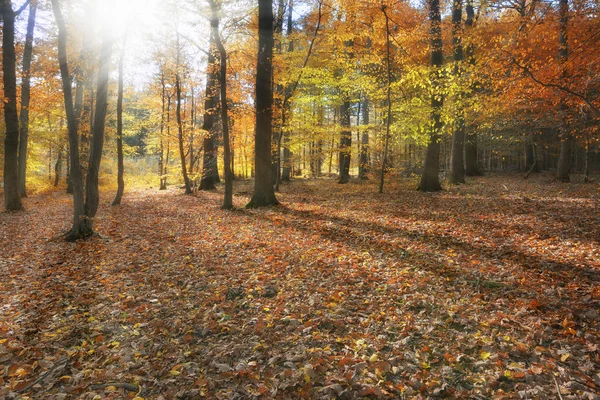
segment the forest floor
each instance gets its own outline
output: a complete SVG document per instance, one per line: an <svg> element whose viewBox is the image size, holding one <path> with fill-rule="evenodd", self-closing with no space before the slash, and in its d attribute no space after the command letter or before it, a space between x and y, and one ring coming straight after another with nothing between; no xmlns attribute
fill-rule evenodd
<svg viewBox="0 0 600 400"><path fill-rule="evenodd" d="M26 198L26 212L0 215L0 376L0 398L71 399L155 399L342 398L600 399L600 192L597 184L558 184L544 174L525 181L519 176L489 175L432 195L414 191L415 182L407 180L389 186L384 194L377 194L373 182L354 182L343 186L327 180L304 180L285 185L278 196L283 205L272 209L221 211L221 191L185 196L178 190L141 190L126 194L120 207L110 207L111 193L103 194L96 224L100 237L68 244L59 235L70 226L71 199L61 191ZM236 183L235 206L243 207L251 192L250 182Z"/></svg>

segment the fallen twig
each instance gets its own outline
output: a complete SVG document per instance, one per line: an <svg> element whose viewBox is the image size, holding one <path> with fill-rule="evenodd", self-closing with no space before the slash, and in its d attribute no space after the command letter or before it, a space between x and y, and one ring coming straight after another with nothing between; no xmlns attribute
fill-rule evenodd
<svg viewBox="0 0 600 400"><path fill-rule="evenodd" d="M24 393L37 384L42 382L52 373L57 369L62 366L63 367L65 367L68 360L67 356L60 359L52 366L52 367L41 376L37 379L31 383L21 389L16 391L18 393Z"/></svg>
<svg viewBox="0 0 600 400"><path fill-rule="evenodd" d="M97 390L104 389L108 387L112 387L121 388L131 392L139 392L140 388L138 385L124 382L111 382L109 383L97 384L93 384L89 387L93 390Z"/></svg>

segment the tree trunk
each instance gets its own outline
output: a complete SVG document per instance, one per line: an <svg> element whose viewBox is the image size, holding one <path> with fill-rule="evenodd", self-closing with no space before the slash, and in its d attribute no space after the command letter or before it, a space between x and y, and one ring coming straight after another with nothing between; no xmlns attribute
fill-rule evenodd
<svg viewBox="0 0 600 400"><path fill-rule="evenodd" d="M386 100L387 104L386 127L385 143L380 175L379 193L383 193L385 172L387 165L387 157L389 142L392 113L391 94L391 77L390 56L391 58L390 49L390 41L389 18L386 10L386 6L382 6L382 11L384 14L386 22L386 65L387 79Z"/></svg>
<svg viewBox="0 0 600 400"><path fill-rule="evenodd" d="M194 176L194 166L195 162L194 151L195 122L195 99L194 88L192 85L191 90L191 97L190 120L190 130L189 153L189 158L190 156L189 165L188 171L190 176Z"/></svg>
<svg viewBox="0 0 600 400"><path fill-rule="evenodd" d="M465 133L465 113L463 105L463 100L464 96L460 87L455 100L455 119L453 128L451 162L449 180L451 184L465 183L464 149ZM454 56L455 66L454 73L457 79L459 85L462 85L462 62L464 58L463 54L462 39L463 32L462 25L462 0L453 0L452 7L452 41L454 49Z"/></svg>
<svg viewBox="0 0 600 400"><path fill-rule="evenodd" d="M214 37L216 46L219 52L220 69L219 70L219 80L221 107L221 116L223 133L224 149L225 190L224 193L224 200L222 208L228 210L233 209L233 203L232 199L233 193L233 178L231 162L231 153L229 137L229 123L227 97L227 56L226 51L220 39L219 26L219 20L217 14L217 5L214 0L208 0L211 8L211 28L213 37Z"/></svg>
<svg viewBox="0 0 600 400"><path fill-rule="evenodd" d="M164 73L164 65L161 65L161 74L160 78L161 88L161 110L160 133L160 144L159 167L159 190L167 190L166 181L166 176L164 175L165 165L164 133L165 121L166 99L166 89Z"/></svg>
<svg viewBox="0 0 600 400"><path fill-rule="evenodd" d="M589 141L586 141L585 145L584 166L584 182L587 183L591 182L590 175L590 169L591 157L590 146Z"/></svg>
<svg viewBox="0 0 600 400"><path fill-rule="evenodd" d="M564 99L561 98L558 108L561 119L561 145L556 177L557 180L563 182L570 182L571 161L573 142L572 136L567 131L564 115L567 109ZM568 60L568 32L567 28L569 7L568 0L559 0L559 61L563 66L563 71L562 73L563 79L566 75L566 70L564 66Z"/></svg>
<svg viewBox="0 0 600 400"><path fill-rule="evenodd" d="M342 128L340 135L339 167L339 174L338 183L343 184L350 182L350 176L349 172L350 168L351 155L352 133L350 129L350 101L345 101L340 107L340 124Z"/></svg>
<svg viewBox="0 0 600 400"><path fill-rule="evenodd" d="M61 147L58 152L57 158L54 169L55 169L55 172L54 187L58 187L62 171L63 153L63 148Z"/></svg>
<svg viewBox="0 0 600 400"><path fill-rule="evenodd" d="M118 178L117 176L118 186L116 195L112 205L120 205L124 190L124 168L123 145L123 121L122 117L123 111L123 75L125 51L126 43L124 39L119 60L118 69L118 83L117 106L117 130L116 134L118 166Z"/></svg>
<svg viewBox="0 0 600 400"><path fill-rule="evenodd" d="M273 31L273 13L271 0L258 0L258 28L259 32L258 47L258 57L256 73L256 97L255 101L256 111L255 146L255 176L253 196L246 207L260 207L280 204L276 199L273 185L271 153L272 123L272 110L273 102L272 79Z"/></svg>
<svg viewBox="0 0 600 400"><path fill-rule="evenodd" d="M285 99L282 110L282 117L280 137L283 137L283 156L281 172L281 181L288 182L292 179L290 174L291 168L290 164L291 156L291 152L289 148L289 131L287 135L284 129L290 113L291 109L290 99L293 94L293 87L291 84L286 87L285 94ZM289 41L288 48L288 53L292 53L294 50L294 42L291 38L293 31L293 0L289 0L289 4L287 24L287 31L286 33ZM281 138L278 142L278 147L281 147ZM279 182L278 180L276 189L278 190ZM279 156L280 152L278 151L277 155ZM278 165L278 172L280 169Z"/></svg>
<svg viewBox="0 0 600 400"><path fill-rule="evenodd" d="M370 122L369 109L369 99L365 96L362 103L362 123L365 127L362 133L361 140L360 148L359 169L359 178L364 180L369 179L367 175L369 170L369 133L368 126Z"/></svg>
<svg viewBox="0 0 600 400"><path fill-rule="evenodd" d="M429 17L431 24L430 32L431 48L431 64L432 68L431 77L432 84L431 113L431 127L430 140L427 149L422 176L418 190L425 191L438 191L442 189L439 180L440 136L443 125L441 118L441 111L443 104L443 96L440 92L440 71L443 61L441 19L439 0L429 0Z"/></svg>
<svg viewBox="0 0 600 400"><path fill-rule="evenodd" d="M2 34L2 59L4 94L4 111L6 134L5 133L4 164L4 186L5 208L8 211L18 211L23 209L21 197L19 192L18 161L19 139L19 118L17 110L16 67L16 59L14 39L15 31L15 20L16 14L12 9L12 5L10 0L0 0L0 13L3 19Z"/></svg>
<svg viewBox="0 0 600 400"><path fill-rule="evenodd" d="M52 0L52 6L58 28L58 55L60 71L61 75L68 132L70 165L70 179L73 189L73 225L71 230L67 235L67 240L76 240L84 237L90 233L85 230L84 219L84 206L83 183L80 164L79 153L79 142L78 127L79 121L74 110L71 83L71 78L69 72L67 56L67 34L66 25L61 12L59 4L59 0Z"/></svg>
<svg viewBox="0 0 600 400"><path fill-rule="evenodd" d="M185 189L185 194L192 194L191 186L189 177L187 173L185 150L184 149L183 126L181 114L181 84L179 74L177 71L176 76L176 94L177 98L176 109L176 115L178 130L178 141L181 164L182 174L184 179Z"/></svg>
<svg viewBox="0 0 600 400"><path fill-rule="evenodd" d="M203 144L204 151L203 156L203 170L199 190L215 190L215 175L218 176L217 167L217 150L215 144L217 134L216 127L217 100L219 95L217 86L218 82L218 76L217 61L215 56L216 48L216 44L214 36L211 31L209 46L209 51L207 67L207 77L205 98L204 113L203 130L209 134L204 137Z"/></svg>
<svg viewBox="0 0 600 400"><path fill-rule="evenodd" d="M471 131L466 133L465 144L465 176L479 176L483 175L478 163L478 143L477 134ZM473 0L467 0L466 9L466 15L465 26L468 30L472 31L474 19L474 13ZM467 60L471 65L475 65L474 49L472 43L466 47L466 54Z"/></svg>
<svg viewBox="0 0 600 400"><path fill-rule="evenodd" d="M86 181L85 216L84 223L87 234L93 234L93 224L99 203L99 193L98 189L99 177L99 172L103 148L105 129L105 119L107 111L109 77L112 46L112 40L104 36L101 47L98 67L98 71L96 96L96 109L94 113L94 123L90 146L90 154ZM106 31L104 35L110 35Z"/></svg>
<svg viewBox="0 0 600 400"><path fill-rule="evenodd" d="M30 90L31 86L30 82L31 78L30 74L33 49L34 32L35 26L37 7L37 0L31 0L29 7L29 12L26 39L23 54L22 77L21 100L20 123L19 154L18 167L19 165L19 190L21 197L26 197L26 180L28 141L29 119Z"/></svg>

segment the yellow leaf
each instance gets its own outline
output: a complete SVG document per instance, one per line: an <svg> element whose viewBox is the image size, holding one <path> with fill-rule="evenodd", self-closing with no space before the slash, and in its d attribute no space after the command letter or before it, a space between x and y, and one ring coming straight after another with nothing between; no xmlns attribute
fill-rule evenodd
<svg viewBox="0 0 600 400"><path fill-rule="evenodd" d="M375 353L371 355L369 359L370 362L376 362L378 359L378 355Z"/></svg>
<svg viewBox="0 0 600 400"><path fill-rule="evenodd" d="M568 353L564 354L561 357L561 361L564 362L572 355Z"/></svg>
<svg viewBox="0 0 600 400"><path fill-rule="evenodd" d="M180 371L174 370L172 369L170 372L171 375L175 376L179 376L181 373Z"/></svg>
<svg viewBox="0 0 600 400"><path fill-rule="evenodd" d="M482 360L487 360L491 355L491 353L490 352L482 351L481 350L480 356Z"/></svg>

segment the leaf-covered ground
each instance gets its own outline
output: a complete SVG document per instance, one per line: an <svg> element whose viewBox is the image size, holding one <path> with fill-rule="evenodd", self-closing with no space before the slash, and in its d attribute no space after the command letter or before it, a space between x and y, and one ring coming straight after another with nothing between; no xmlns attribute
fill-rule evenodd
<svg viewBox="0 0 600 400"><path fill-rule="evenodd" d="M490 176L435 194L419 194L407 180L379 196L371 183L353 183L341 186L327 180L301 181L285 186L279 196L284 206L259 210L220 211L221 192L185 196L178 191L145 190L127 194L121 207L110 207L111 194L105 193L96 226L103 236L68 244L58 237L69 226L71 199L60 192L27 198L25 214L0 214L0 397L47 399L141 398L146 399L353 398L598 399L600 390L600 197L597 185L551 183L547 175L524 181L520 177ZM235 202L241 208L250 196L250 183L237 183Z"/></svg>

